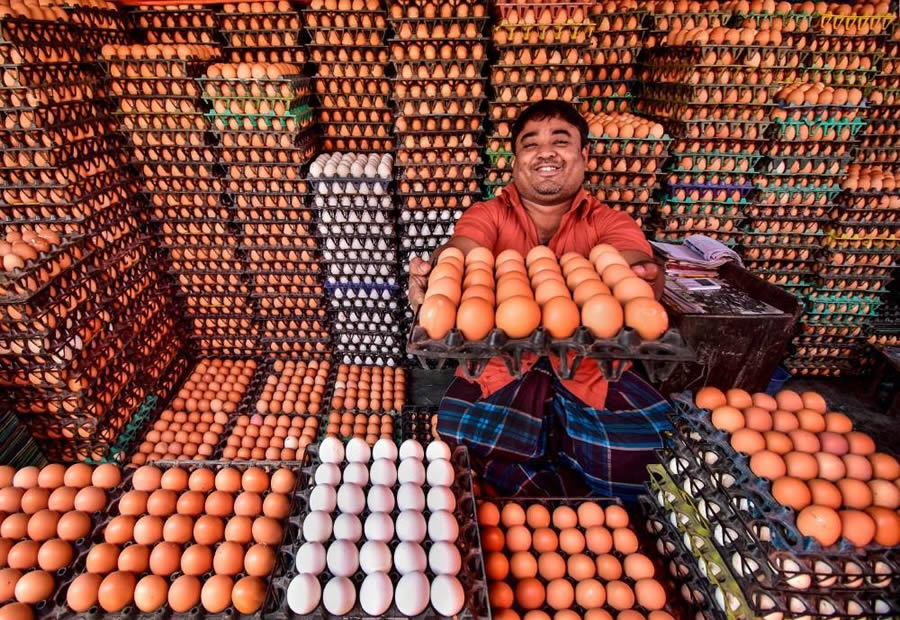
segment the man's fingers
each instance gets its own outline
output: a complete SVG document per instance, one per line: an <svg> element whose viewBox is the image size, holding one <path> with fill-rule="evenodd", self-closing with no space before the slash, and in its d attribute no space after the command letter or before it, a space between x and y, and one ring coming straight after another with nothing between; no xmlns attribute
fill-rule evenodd
<svg viewBox="0 0 900 620"><path fill-rule="evenodd" d="M431 269L431 264L417 257L414 257L410 264L410 274L414 276L423 276L428 274Z"/></svg>
<svg viewBox="0 0 900 620"><path fill-rule="evenodd" d="M644 279L655 279L658 274L658 267L655 263L644 263L633 265L632 268L635 274Z"/></svg>

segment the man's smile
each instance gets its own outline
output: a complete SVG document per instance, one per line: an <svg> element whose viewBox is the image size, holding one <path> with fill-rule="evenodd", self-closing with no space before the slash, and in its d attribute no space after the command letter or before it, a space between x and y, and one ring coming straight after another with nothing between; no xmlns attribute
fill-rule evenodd
<svg viewBox="0 0 900 620"><path fill-rule="evenodd" d="M541 176L554 176L560 172L563 168L562 164L550 162L542 162L534 166L534 171Z"/></svg>

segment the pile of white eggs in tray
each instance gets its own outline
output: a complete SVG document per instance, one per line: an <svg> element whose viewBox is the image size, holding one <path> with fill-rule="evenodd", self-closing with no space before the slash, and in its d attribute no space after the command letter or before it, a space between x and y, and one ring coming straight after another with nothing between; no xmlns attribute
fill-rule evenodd
<svg viewBox="0 0 900 620"><path fill-rule="evenodd" d="M460 529L456 516L457 501L452 487L456 478L449 445L440 441L430 442L426 452L417 440L406 440L399 448L391 439L382 438L371 448L363 439L353 438L345 445L338 438L326 437L318 448L319 461L308 497L308 511L302 523L302 544L296 552L297 573L287 590L287 604L297 614L309 614L322 605L330 615L419 615L430 607L439 616L454 616L462 610L466 597L458 576L462 568L461 554L456 544Z"/></svg>

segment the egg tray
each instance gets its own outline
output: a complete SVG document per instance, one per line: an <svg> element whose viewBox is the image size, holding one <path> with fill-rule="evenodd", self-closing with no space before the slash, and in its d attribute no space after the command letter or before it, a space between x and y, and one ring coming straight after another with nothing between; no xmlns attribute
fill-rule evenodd
<svg viewBox="0 0 900 620"><path fill-rule="evenodd" d="M154 612L143 613L133 605L129 605L119 612L106 612L96 605L86 612L76 613L70 610L66 602L66 593L74 578L86 571L87 554L91 546L104 542L103 531L113 515L117 513L118 502L130 486L135 469L125 468L122 481L116 488L108 490L109 506L100 516L72 564L57 574L62 580L62 585L56 589L52 602L53 608L48 610L46 615L41 613L41 603L36 606L38 617L108 619L127 619L149 620L167 616L206 618L219 620L242 619L257 619L265 617L263 609L251 614L242 614L230 606L219 614L209 613L199 604L183 615L173 612L166 606ZM304 473L299 462L263 461L235 461L207 460L203 461L156 461L152 464L161 469L183 468L190 472L202 468L223 469L227 467L243 470L251 467L259 467L268 473L283 468L291 469L297 477L295 488L289 496L291 503L291 514L281 522L283 529L290 520L300 514L301 506L298 493L307 483ZM273 576L266 577L267 599L272 586ZM286 540L282 538L282 543L275 547L276 557L281 553ZM214 573L207 573L198 577L204 583ZM181 571L177 571L170 576L172 581L181 575ZM243 571L233 577L235 581L246 575ZM189 542L182 545L182 551L193 543ZM127 546L135 544L132 540Z"/></svg>
<svg viewBox="0 0 900 620"><path fill-rule="evenodd" d="M393 58L392 61L396 76L404 76L408 81L416 78L444 83L464 79L475 79L481 77L487 62L487 58L473 59L419 59L405 58L401 59ZM417 39L411 39L409 43L414 43Z"/></svg>
<svg viewBox="0 0 900 620"><path fill-rule="evenodd" d="M712 589L712 593L705 596L717 604L716 613L725 613L728 618L758 617L770 613L798 613L790 610L796 605L805 610L812 598L822 600L823 596L816 594L802 594L798 591L765 589L740 577L728 562L729 551L716 544L716 536L721 536L721 526L714 531L705 520L707 506L721 506L702 497L697 505L676 483L665 468L659 465L652 465L648 467L650 478L647 487L654 499L650 502L646 496L640 498L644 506L651 505L650 513L658 515L652 520L665 531L665 540L671 548L680 548L686 551L684 557L687 564L693 568L699 568L702 576L699 580L705 590ZM698 483L689 481L684 484L693 492ZM825 595L825 602L832 603L831 593ZM819 618L813 602L813 616ZM680 542L678 546L672 547L672 540Z"/></svg>
<svg viewBox="0 0 900 620"><path fill-rule="evenodd" d="M452 488L457 504L454 514L459 526L459 537L456 544L459 548L462 559L461 571L457 576L464 588L466 600L463 610L454 618L467 619L481 619L490 617L490 609L476 514L477 510L468 453L464 447L457 447L452 452L451 459L456 475ZM292 511L285 541L281 547L271 588L264 610L265 618L284 619L323 619L333 617L321 608L308 615L300 616L289 610L286 599L288 586L296 571L294 559L295 550L302 542L302 523L309 511L308 504L311 489L307 488L295 496L301 505L306 504L296 517ZM320 463L317 444L313 444L307 447L308 463L303 469L305 480L312 481L317 467ZM407 618L393 605L380 617L398 620ZM368 618L357 601L352 610L343 616L349 618ZM429 605L424 612L415 618L440 618ZM357 591L362 579L362 573L358 570L352 580ZM318 577L323 587L331 575L327 570ZM393 584L400 578L393 567L389 575ZM427 554L431 544L427 537L422 546ZM368 516L369 512L367 508L359 515L362 522ZM425 573L430 582L434 575L429 568ZM390 515L393 521L400 512L395 509ZM391 555L397 542L390 542ZM422 515L430 515L427 506ZM329 545L334 539L330 538L325 545ZM368 492L370 484L364 490Z"/></svg>
<svg viewBox="0 0 900 620"><path fill-rule="evenodd" d="M741 575L742 570L753 569L758 558L751 553L746 543L737 543L733 549L724 538L741 538L741 525L728 517L728 503L718 497L710 480L701 473L697 477L685 479L679 475L670 476L661 466L651 472L652 484L668 497L679 497L671 502L681 509L674 511L681 522L690 519L706 532L705 543L719 552L722 558L729 558L732 564L719 565L720 570L730 575L739 583L740 592L757 613L770 613L776 609L787 612L793 609L793 613L811 612L814 617L833 617L823 611L831 607L841 614L850 613L848 605L854 604L867 611L856 613L872 613L878 604L882 614L896 604L885 599L885 588L871 585L860 587L848 586L804 587L806 580L816 584L816 575L806 566L790 571L783 584L772 584L765 575ZM832 561L819 559L815 567L825 571L834 570L835 579L845 579L847 583L860 582L864 579L854 573L842 573L842 566L839 560ZM678 469L679 457L667 461L670 468ZM699 499L696 507L688 494ZM847 565L860 566L852 558ZM685 491L675 487L679 480ZM788 579L799 584L792 588Z"/></svg>
<svg viewBox="0 0 900 620"><path fill-rule="evenodd" d="M85 39L92 40L88 32L76 30L73 26L67 23L7 15L0 22L0 42L8 43L23 47L53 45L78 47L85 44Z"/></svg>
<svg viewBox="0 0 900 620"><path fill-rule="evenodd" d="M891 279L891 270L895 268L895 264L877 265L851 265L831 263L820 260L817 264L819 267L818 276L825 278L831 278L835 279L844 278L863 280L882 280L887 281Z"/></svg>
<svg viewBox="0 0 900 620"><path fill-rule="evenodd" d="M499 328L494 328L483 340L467 342L457 328L451 329L445 337L439 340L431 339L419 325L417 312L416 320L408 335L406 352L415 356L424 367L429 368L428 360L435 360L432 364L441 369L447 359L455 359L461 362L466 378L471 379L480 376L489 360L497 356L501 357L511 375L515 377L522 375L522 354L531 353L541 356L553 354L559 358L560 364L558 375L564 379L572 378L582 358L595 359L608 380L617 381L624 370L624 364L615 364L616 360L642 360L650 378L667 376L676 366L675 362L692 361L696 354L683 340L678 330L670 329L657 341L644 341L632 329L623 329L615 339L596 339L585 327L579 327L569 339L552 339L544 329L539 327L528 338L510 339Z"/></svg>
<svg viewBox="0 0 900 620"><path fill-rule="evenodd" d="M359 223L383 225L393 223L395 209L391 195L371 196L358 196L352 198L346 194L340 197L332 196L326 197L320 194L314 196L312 205L313 209L319 212L319 222L323 224L342 224L347 223L354 224Z"/></svg>
<svg viewBox="0 0 900 620"><path fill-rule="evenodd" d="M635 510L629 508L617 497L517 497L492 497L484 499L502 507L507 504L530 505L540 505L546 508L552 514L555 509L564 506L577 510L577 506L586 502L597 504L605 508L612 506L619 506L629 511L630 522L627 528L638 535L638 529L634 522ZM667 602L662 609L671 614L677 613L672 602L673 587L671 583L666 583ZM620 562L624 562L624 555L617 550L611 549L608 554L615 556ZM551 615L556 611L546 603L537 609ZM515 590L516 580L510 575L503 581ZM662 582L668 581L660 574L658 563L653 563L656 570L656 579ZM572 609L583 615L588 610L573 602ZM643 552L648 551L647 546L648 541L639 539L640 543L639 551ZM523 615L527 610L522 609L516 601L511 609ZM634 588L634 580L629 577L622 576L622 581L626 582L630 587ZM578 582L568 575L564 577L574 588ZM593 560L598 554L586 549L584 553ZM633 608L643 613L649 613L649 610L639 607L635 601ZM527 552L537 560L540 554L531 549ZM584 534L586 530L579 522L575 529ZM546 583L544 577L537 577L541 582ZM612 609L607 603L602 607L606 609ZM505 535L505 527L500 526ZM561 530L552 525L552 529Z"/></svg>
<svg viewBox="0 0 900 620"><path fill-rule="evenodd" d="M669 520L675 511L666 512L665 504L659 505L659 499L643 494L637 499L645 518L645 528L650 537L656 540L655 550L659 556L666 560L665 566L672 578L680 584L678 590L682 604L699 620L738 620L739 616L725 612L722 607L731 606L720 603L725 601L720 579L714 584L707 576L712 570L706 567L712 565L718 570L713 579L728 572L720 563L722 558L713 552L704 553L702 549L694 551L687 548L681 538L682 534ZM737 601L746 608L745 613L751 614L733 580L729 580L727 588L734 588L734 592L729 592L730 601ZM701 543L713 546L704 538L693 533L689 539L699 547ZM655 469L659 465L650 465Z"/></svg>
<svg viewBox="0 0 900 620"><path fill-rule="evenodd" d="M691 468L692 475L703 476L716 490L705 498L712 501L716 495L725 499L722 508L736 520L730 525L741 532L736 541L728 541L727 545L746 546L750 557L758 559L760 550L771 558L759 558L755 571L761 571L767 583L786 578L790 571L777 572L778 558L793 559L803 566L811 567L815 561L834 563L832 570L846 560L858 563L861 573L848 573L836 569L832 573L854 579L861 577L879 580L886 576L873 570L875 562L885 562L890 569L887 575L898 575L896 549L870 544L860 550L843 538L835 545L824 547L814 539L804 536L796 529L794 511L780 504L772 497L768 483L751 472L748 457L735 451L730 445L727 433L714 428L708 420L708 411L695 408L688 392L671 396L676 412L672 420L677 439L666 444L669 449L680 450L701 466ZM900 586L899 582L878 590L893 592ZM761 528L766 529L772 540L760 540ZM790 587L786 580L782 585Z"/></svg>
<svg viewBox="0 0 900 620"><path fill-rule="evenodd" d="M400 441L412 439L419 441L425 447L435 439L436 428L432 427L432 416L436 416L438 412L437 407L428 407L407 405L403 409L399 416L399 429Z"/></svg>

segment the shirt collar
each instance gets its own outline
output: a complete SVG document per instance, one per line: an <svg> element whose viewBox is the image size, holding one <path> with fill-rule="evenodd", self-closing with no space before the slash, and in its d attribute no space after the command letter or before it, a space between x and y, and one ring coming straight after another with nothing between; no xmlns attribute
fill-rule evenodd
<svg viewBox="0 0 900 620"><path fill-rule="evenodd" d="M580 216L586 214L589 210L592 203L592 196L582 187L574 197L570 208L564 216L573 213ZM502 192L508 205L524 214L525 210L518 191L513 181L503 188Z"/></svg>

